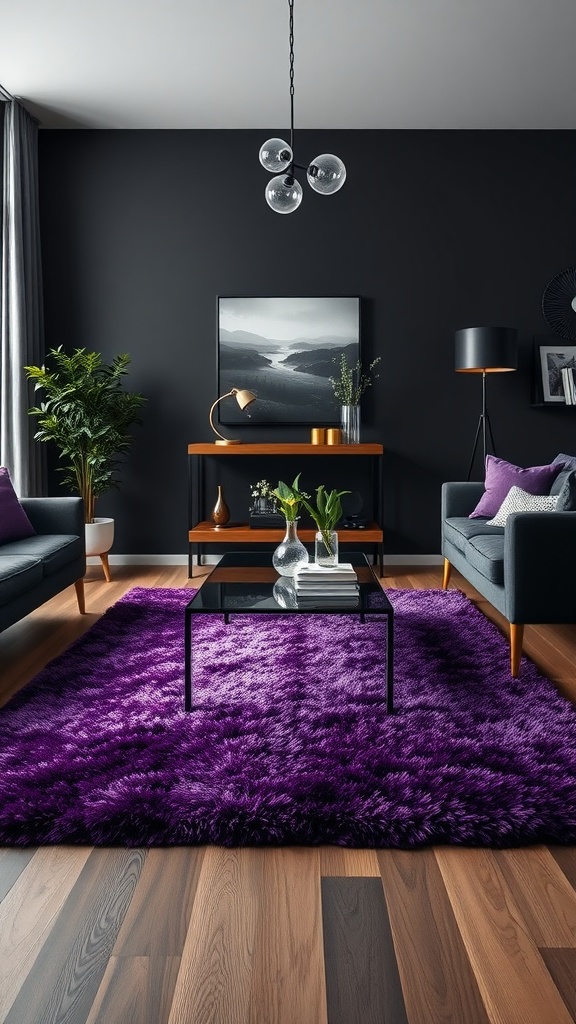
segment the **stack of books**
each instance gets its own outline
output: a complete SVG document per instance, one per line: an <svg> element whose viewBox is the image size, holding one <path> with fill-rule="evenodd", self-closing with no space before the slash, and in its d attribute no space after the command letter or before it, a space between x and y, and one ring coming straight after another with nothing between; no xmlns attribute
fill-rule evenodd
<svg viewBox="0 0 576 1024"><path fill-rule="evenodd" d="M294 584L299 608L306 607L316 607L320 605L327 607L353 607L359 603L359 591L356 572L350 563L342 563L332 567L324 567L312 562L301 567L294 576Z"/></svg>

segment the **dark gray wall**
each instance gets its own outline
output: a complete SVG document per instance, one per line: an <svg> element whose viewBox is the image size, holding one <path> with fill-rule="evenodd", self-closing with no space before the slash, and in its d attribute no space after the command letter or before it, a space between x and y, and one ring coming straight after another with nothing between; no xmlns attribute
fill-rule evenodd
<svg viewBox="0 0 576 1024"><path fill-rule="evenodd" d="M332 198L316 196L304 183L304 200L296 214L282 217L269 210L263 197L267 174L258 163L258 148L271 131L41 131L40 136L41 201L47 344L96 348L108 359L125 350L133 356L128 384L150 399L123 472L121 490L102 498L97 511L117 517L116 553L184 553L186 549L186 449L188 442L212 440L206 416L216 393L216 295L359 295L363 297L363 359L381 356L380 377L363 401L363 440L381 441L385 447L386 551L407 554L439 552L440 482L465 477L480 407L481 386L479 377L454 373L454 329L469 325L500 324L518 327L521 347L519 371L489 378L489 404L498 454L522 465L545 463L561 450L576 452L576 411L532 408L532 336L550 334L541 315L541 295L549 279L576 260L576 138L573 132L301 131L296 136L296 157L302 164L319 152L336 151L348 165L345 189ZM245 519L249 481L278 475L279 465L227 461L212 470L210 486L223 478L233 517ZM308 428L247 427L238 432L246 440L309 440ZM304 483L331 482L334 465L314 471L308 462L286 466L285 475L304 469ZM347 459L335 484L360 486L362 460Z"/></svg>

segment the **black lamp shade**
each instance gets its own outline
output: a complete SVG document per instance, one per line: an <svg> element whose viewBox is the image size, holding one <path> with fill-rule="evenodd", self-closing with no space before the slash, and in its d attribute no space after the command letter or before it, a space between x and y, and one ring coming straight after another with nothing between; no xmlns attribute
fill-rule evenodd
<svg viewBox="0 0 576 1024"><path fill-rule="evenodd" d="M459 372L500 372L517 370L517 329L506 327L470 327L455 331L455 369Z"/></svg>

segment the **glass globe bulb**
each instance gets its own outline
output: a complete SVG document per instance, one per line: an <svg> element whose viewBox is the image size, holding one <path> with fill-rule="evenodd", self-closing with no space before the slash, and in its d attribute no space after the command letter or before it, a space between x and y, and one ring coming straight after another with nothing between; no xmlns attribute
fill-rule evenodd
<svg viewBox="0 0 576 1024"><path fill-rule="evenodd" d="M261 147L259 153L260 163L269 171L277 173L286 169L291 163L293 159L292 149L284 140L277 138L273 138L266 141Z"/></svg>
<svg viewBox="0 0 576 1024"><path fill-rule="evenodd" d="M265 192L266 200L271 209L278 213L285 214L291 213L297 209L301 202L303 193L301 186L297 180L291 175L278 175L270 180L266 187Z"/></svg>
<svg viewBox="0 0 576 1024"><path fill-rule="evenodd" d="M312 160L307 170L307 180L311 187L319 194L328 195L335 193L343 186L346 178L346 168L341 159L332 154L322 154Z"/></svg>

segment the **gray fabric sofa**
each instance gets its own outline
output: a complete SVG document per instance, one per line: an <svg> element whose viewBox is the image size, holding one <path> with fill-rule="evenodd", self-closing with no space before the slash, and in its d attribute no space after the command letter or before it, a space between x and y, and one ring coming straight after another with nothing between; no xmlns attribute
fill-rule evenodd
<svg viewBox="0 0 576 1024"><path fill-rule="evenodd" d="M22 498L20 502L36 532L36 536L0 545L0 631L4 630L70 585L75 584L80 614L85 614L83 579L86 569L84 517L82 499L74 497L53 498Z"/></svg>
<svg viewBox="0 0 576 1024"><path fill-rule="evenodd" d="M483 493L484 485L480 482L447 482L442 486L442 553L444 557L443 589L447 589L452 565L509 621L510 629L511 674L515 677L519 674L524 625L531 623L576 623L576 512L521 512L510 514L505 528L486 526L487 519L468 519Z"/></svg>

